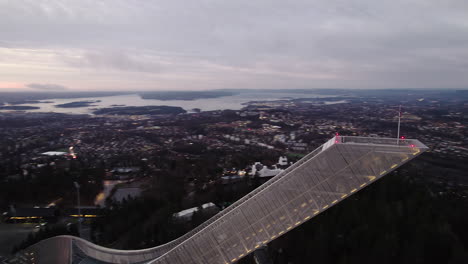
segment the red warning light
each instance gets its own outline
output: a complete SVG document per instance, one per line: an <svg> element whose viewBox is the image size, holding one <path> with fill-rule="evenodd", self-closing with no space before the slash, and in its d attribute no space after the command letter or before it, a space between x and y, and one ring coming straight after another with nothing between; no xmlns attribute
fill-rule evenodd
<svg viewBox="0 0 468 264"><path fill-rule="evenodd" d="M414 148L416 146L413 144L411 144L410 147Z"/></svg>
<svg viewBox="0 0 468 264"><path fill-rule="evenodd" d="M402 136L399 138L404 139L405 139L405 136Z"/></svg>

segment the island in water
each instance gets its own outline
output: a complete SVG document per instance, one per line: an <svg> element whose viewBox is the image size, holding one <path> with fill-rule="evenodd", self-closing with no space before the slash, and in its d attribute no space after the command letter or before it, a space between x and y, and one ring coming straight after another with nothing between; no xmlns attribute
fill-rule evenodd
<svg viewBox="0 0 468 264"><path fill-rule="evenodd" d="M40 109L40 107L30 106L11 105L9 106L0 106L0 110L14 110L18 111L27 110L35 110Z"/></svg>
<svg viewBox="0 0 468 264"><path fill-rule="evenodd" d="M53 101L46 101L30 100L19 100L21 101L16 101L8 102L8 104L13 105L30 104L34 104L49 103L53 103Z"/></svg>
<svg viewBox="0 0 468 264"><path fill-rule="evenodd" d="M67 103L55 105L55 107L62 108L77 108L84 107L97 106L92 104L96 103L101 102L100 100L96 100L94 101L79 101Z"/></svg>
<svg viewBox="0 0 468 264"><path fill-rule="evenodd" d="M129 106L127 107L121 107L105 108L99 109L93 112L94 114L101 115L158 115L175 114L186 113L187 111L180 107L172 106Z"/></svg>

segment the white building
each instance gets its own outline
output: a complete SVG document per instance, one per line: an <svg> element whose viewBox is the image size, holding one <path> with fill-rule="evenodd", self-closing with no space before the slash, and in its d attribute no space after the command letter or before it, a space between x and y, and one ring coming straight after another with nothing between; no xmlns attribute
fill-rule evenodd
<svg viewBox="0 0 468 264"><path fill-rule="evenodd" d="M173 216L178 219L181 220L189 220L192 218L193 214L199 210L199 207L194 207L192 208L186 209L174 214ZM208 203L206 203L201 206L203 210L208 209L215 209L216 207L216 205L214 203L210 202Z"/></svg>
<svg viewBox="0 0 468 264"><path fill-rule="evenodd" d="M254 162L256 163L252 166L251 175L252 176L258 175L260 177L271 177L275 176L284 170L276 167L276 165L274 165L272 169L271 169L259 162Z"/></svg>

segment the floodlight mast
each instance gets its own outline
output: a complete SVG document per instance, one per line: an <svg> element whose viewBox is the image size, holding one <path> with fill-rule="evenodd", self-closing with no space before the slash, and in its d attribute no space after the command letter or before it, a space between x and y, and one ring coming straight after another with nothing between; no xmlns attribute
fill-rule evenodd
<svg viewBox="0 0 468 264"><path fill-rule="evenodd" d="M78 215L78 237L81 237L81 215L80 198L80 185L76 182L74 182L74 185L77 190L77 197Z"/></svg>
<svg viewBox="0 0 468 264"><path fill-rule="evenodd" d="M401 105L399 105L398 116L398 121L397 136L397 143L399 146L400 140L400 132L401 116Z"/></svg>

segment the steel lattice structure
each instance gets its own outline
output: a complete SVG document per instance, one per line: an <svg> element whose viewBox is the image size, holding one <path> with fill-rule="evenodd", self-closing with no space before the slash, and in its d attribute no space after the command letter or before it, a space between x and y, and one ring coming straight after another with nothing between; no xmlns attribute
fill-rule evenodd
<svg viewBox="0 0 468 264"><path fill-rule="evenodd" d="M167 263L176 264L199 263L233 263L255 250L307 221L402 165L428 149L423 143L413 139L403 139L336 136L273 178L193 230L179 238L168 243L154 248L128 251L105 248L76 237L68 236L61 236L41 241L20 253L26 263L52 264L73 263L149 263L154 264Z"/></svg>

